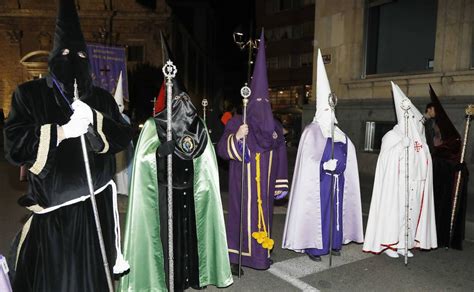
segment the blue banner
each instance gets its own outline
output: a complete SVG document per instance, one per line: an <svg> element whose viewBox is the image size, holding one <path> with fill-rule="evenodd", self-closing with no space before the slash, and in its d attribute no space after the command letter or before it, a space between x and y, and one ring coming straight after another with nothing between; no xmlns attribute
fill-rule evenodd
<svg viewBox="0 0 474 292"><path fill-rule="evenodd" d="M122 71L123 85L123 94L124 100L129 101L128 90L128 82L126 64L127 61L124 47L115 47L97 44L88 44L87 47L92 73L93 84L108 91L113 95L114 95L117 82L121 71Z"/></svg>

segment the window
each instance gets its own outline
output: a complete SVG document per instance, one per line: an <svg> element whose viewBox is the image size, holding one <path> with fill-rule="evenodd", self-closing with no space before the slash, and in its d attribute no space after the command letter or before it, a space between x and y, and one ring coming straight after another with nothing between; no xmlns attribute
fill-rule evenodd
<svg viewBox="0 0 474 292"><path fill-rule="evenodd" d="M265 39L269 41L273 41L275 40L275 36L274 29L269 29L265 30Z"/></svg>
<svg viewBox="0 0 474 292"><path fill-rule="evenodd" d="M269 97L272 105L272 109L275 110L291 107L297 106L300 102L304 104L306 97L311 95L311 85L297 85L295 86L283 87L269 88Z"/></svg>
<svg viewBox="0 0 474 292"><path fill-rule="evenodd" d="M293 1L291 0L281 0L280 5L280 10L288 10L292 8L293 7L292 4Z"/></svg>
<svg viewBox="0 0 474 292"><path fill-rule="evenodd" d="M278 68L280 69L289 68L289 55L285 55L283 56L279 56L278 59Z"/></svg>
<svg viewBox="0 0 474 292"><path fill-rule="evenodd" d="M301 24L302 28L302 36L305 37L313 37L314 33L314 22L312 21L310 22L303 22L305 23Z"/></svg>
<svg viewBox="0 0 474 292"><path fill-rule="evenodd" d="M276 57L268 57L267 60L267 65L268 69L278 69L278 58Z"/></svg>
<svg viewBox="0 0 474 292"><path fill-rule="evenodd" d="M301 59L299 54L295 54L297 55L290 55L290 67L292 68L296 68L301 67Z"/></svg>
<svg viewBox="0 0 474 292"><path fill-rule="evenodd" d="M280 34L282 40L291 39L292 39L292 26L285 26L280 28L281 32L281 36Z"/></svg>
<svg viewBox="0 0 474 292"><path fill-rule="evenodd" d="M399 73L423 71L431 70L433 65L436 28L437 0L369 0L366 15L366 59L365 74Z"/></svg>
<svg viewBox="0 0 474 292"><path fill-rule="evenodd" d="M312 53L301 54L301 67L312 67Z"/></svg>
<svg viewBox="0 0 474 292"><path fill-rule="evenodd" d="M364 151L369 152L378 152L380 149L383 136L397 124L394 122L389 122L383 121L379 122L373 121L367 121L365 127L365 132Z"/></svg>
<svg viewBox="0 0 474 292"><path fill-rule="evenodd" d="M316 0L266 0L265 3L265 10L266 14L273 14L281 11L293 9L297 9L302 7L310 5L314 5L315 1Z"/></svg>
<svg viewBox="0 0 474 292"><path fill-rule="evenodd" d="M299 39L305 37L313 37L314 26L314 22L305 22L303 23L275 28L266 30L266 36L267 40L272 41L284 40L291 39Z"/></svg>
<svg viewBox="0 0 474 292"><path fill-rule="evenodd" d="M266 14L271 14L275 13L279 11L280 0L266 0L265 4L265 8Z"/></svg>
<svg viewBox="0 0 474 292"><path fill-rule="evenodd" d="M295 39L302 38L303 36L303 25L297 24L298 25L293 25L291 26L292 30L292 38Z"/></svg>

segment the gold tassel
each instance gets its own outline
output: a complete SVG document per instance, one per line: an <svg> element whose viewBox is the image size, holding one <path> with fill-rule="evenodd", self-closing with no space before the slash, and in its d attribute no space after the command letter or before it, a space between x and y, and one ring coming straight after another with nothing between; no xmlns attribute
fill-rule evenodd
<svg viewBox="0 0 474 292"><path fill-rule="evenodd" d="M258 244L262 245L263 248L270 250L274 247L274 240L268 237L262 203L261 194L261 187L260 164L260 153L256 153L256 174L257 192L258 214L258 232L253 232L252 237L257 240ZM263 232L262 229L262 224L263 226Z"/></svg>

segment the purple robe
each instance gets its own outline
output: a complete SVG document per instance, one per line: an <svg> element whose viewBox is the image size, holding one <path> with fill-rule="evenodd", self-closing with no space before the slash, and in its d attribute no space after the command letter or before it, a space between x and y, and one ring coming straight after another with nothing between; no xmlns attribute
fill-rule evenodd
<svg viewBox="0 0 474 292"><path fill-rule="evenodd" d="M293 179L285 226L282 247L299 252L306 252L315 255L323 255L329 252L330 193L331 175L323 169L323 163L330 159L331 145L331 140L324 137L317 122L313 122L305 128L300 141ZM363 242L362 218L359 181L357 163L354 146L348 137L346 143L338 142L334 144L334 158L338 160L335 172L337 176L335 180L335 191L333 216L333 250L340 250L342 245L352 241Z"/></svg>
<svg viewBox="0 0 474 292"><path fill-rule="evenodd" d="M333 185L334 195L332 215L333 219L332 226L332 235L333 239L332 248L334 250L340 250L342 246L342 236L343 232L342 227L343 194L345 177L344 172L346 168L347 158L347 136L346 139L346 143L338 142L334 142L334 159L337 159L337 164L332 178L331 172L327 171L323 169L323 164L331 159L331 139L326 139L326 143L320 165L320 196L321 218L323 248L319 249L315 248L306 249L306 253L318 256L324 255L329 253L330 227L331 223L330 220L331 214L330 210L331 202L331 180L333 179Z"/></svg>
<svg viewBox="0 0 474 292"><path fill-rule="evenodd" d="M228 218L226 227L230 261L236 265L239 261L239 241L242 167L242 147L239 141L235 138L235 134L242 123L242 116L237 115L227 123L224 134L218 144L218 156L230 161L229 166L229 195ZM252 139L248 139L249 163L245 164L244 202L243 217L242 265L257 269L267 269L270 265L269 259L270 251L264 248L252 237L252 233L258 231L258 212L256 176L257 164L255 146ZM286 143L275 143L276 147L260 153L260 171L262 204L266 228L271 239L271 235L274 196L288 191ZM274 139L279 139L283 135L281 126L275 121L276 129ZM249 124L249 134L253 129Z"/></svg>

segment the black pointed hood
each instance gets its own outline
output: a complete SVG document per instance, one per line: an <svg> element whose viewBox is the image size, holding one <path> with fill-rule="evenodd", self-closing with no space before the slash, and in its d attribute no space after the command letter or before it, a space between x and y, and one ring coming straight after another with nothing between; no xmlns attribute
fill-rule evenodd
<svg viewBox="0 0 474 292"><path fill-rule="evenodd" d="M438 147L435 151L434 155L446 158L451 160L454 162L458 162L460 157L461 145L462 147L461 137L459 133L452 122L447 114L434 90L430 83L429 87L430 97L435 110L436 117L435 115L436 124L440 130L442 141L442 146Z"/></svg>
<svg viewBox="0 0 474 292"><path fill-rule="evenodd" d="M86 44L81 28L74 0L58 0L58 15L57 17L53 48L49 56L48 62L50 75L57 80L68 97L73 94L73 88L74 78L77 78L79 90L81 95L87 93L92 85L89 63Z"/></svg>
<svg viewBox="0 0 474 292"><path fill-rule="evenodd" d="M207 144L207 134L204 125L200 119L188 93L185 88L179 80L180 72L179 67L176 76L172 80L173 84L172 115L172 128L173 138L176 142L176 147L175 154L182 159L191 159L201 154L204 150ZM158 128L158 135L161 141L166 141L167 115L166 100L166 93L161 97L165 98L164 102L165 106L163 110L157 113L154 117ZM163 33L161 33L162 50L163 60L163 66L170 59L176 67L176 62L172 55ZM166 84L166 77L164 81Z"/></svg>
<svg viewBox="0 0 474 292"><path fill-rule="evenodd" d="M441 103L430 83L429 89L431 101L435 109L436 116L436 120L437 124L440 129L443 139L452 138L456 139L460 139L460 135L441 104Z"/></svg>
<svg viewBox="0 0 474 292"><path fill-rule="evenodd" d="M50 54L49 58L50 60L59 53L64 48L73 48L79 51L86 51L86 45L83 34L81 30L79 19L74 0L59 0L58 14L57 16L53 48Z"/></svg>

